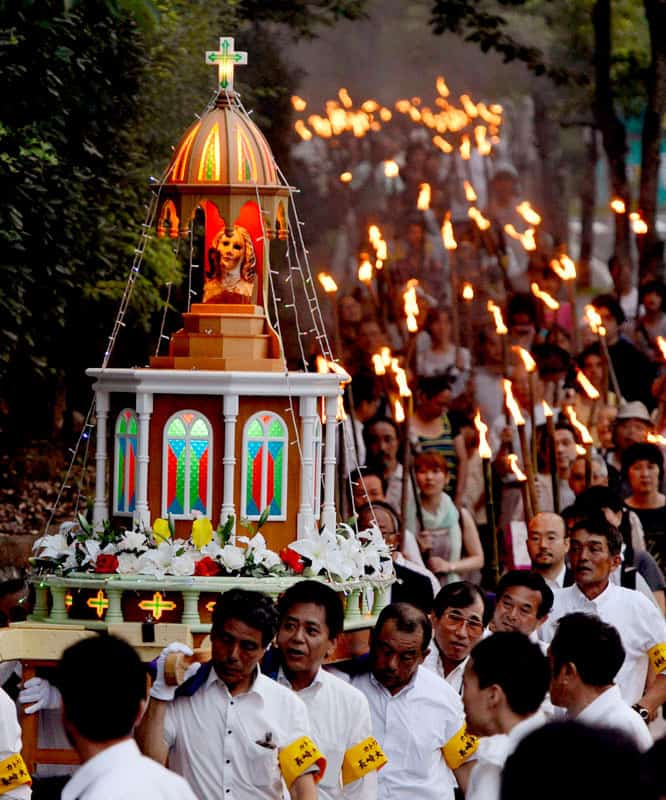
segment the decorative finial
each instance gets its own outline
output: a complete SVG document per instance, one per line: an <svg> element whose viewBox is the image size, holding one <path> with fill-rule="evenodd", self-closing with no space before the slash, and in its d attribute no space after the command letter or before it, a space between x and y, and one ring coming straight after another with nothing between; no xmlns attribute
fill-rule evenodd
<svg viewBox="0 0 666 800"><path fill-rule="evenodd" d="M234 49L234 37L220 37L219 51L206 51L205 58L207 64L218 64L218 74L219 88L227 92L234 92L234 69L236 65L245 65L248 63L247 52L236 52Z"/></svg>

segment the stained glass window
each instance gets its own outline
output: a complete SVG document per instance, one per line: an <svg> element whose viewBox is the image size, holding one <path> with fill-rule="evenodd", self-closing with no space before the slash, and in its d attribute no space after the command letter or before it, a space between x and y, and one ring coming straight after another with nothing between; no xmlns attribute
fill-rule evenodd
<svg viewBox="0 0 666 800"><path fill-rule="evenodd" d="M316 417L314 429L314 446L313 479L314 483L313 492L313 510L315 519L319 519L320 515L321 486L322 478L321 470L322 464L322 427L320 419Z"/></svg>
<svg viewBox="0 0 666 800"><path fill-rule="evenodd" d="M167 422L164 429L163 468L163 514L178 517L189 517L196 511L210 517L211 505L210 493L212 461L212 432L210 424L207 419L196 411L181 411L171 417Z"/></svg>
<svg viewBox="0 0 666 800"><path fill-rule="evenodd" d="M241 482L242 514L246 519L258 519L264 509L269 508L269 519L278 520L286 520L287 452L287 427L283 419L269 411L254 414L245 424L243 435L242 478Z"/></svg>
<svg viewBox="0 0 666 800"><path fill-rule="evenodd" d="M115 428L113 506L113 513L117 515L131 515L135 509L135 503L137 440L137 418L134 410L127 408L121 411L117 418Z"/></svg>

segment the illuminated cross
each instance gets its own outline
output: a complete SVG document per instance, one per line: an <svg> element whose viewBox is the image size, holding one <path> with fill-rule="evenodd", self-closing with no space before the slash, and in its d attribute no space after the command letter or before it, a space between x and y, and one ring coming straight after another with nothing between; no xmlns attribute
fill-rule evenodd
<svg viewBox="0 0 666 800"><path fill-rule="evenodd" d="M238 51L234 51L234 37L220 37L220 51L206 51L205 56L205 60L207 64L218 64L218 72L219 88L232 93L234 89L234 69L236 65L245 65L248 63L247 56L247 52Z"/></svg>
<svg viewBox="0 0 666 800"><path fill-rule="evenodd" d="M216 600L212 600L207 603L205 607L210 613L212 613L214 609L216 604Z"/></svg>
<svg viewBox="0 0 666 800"><path fill-rule="evenodd" d="M66 592L64 599L64 603L67 610L68 609L72 606L73 602L73 597L71 593L72 592Z"/></svg>
<svg viewBox="0 0 666 800"><path fill-rule="evenodd" d="M161 618L163 611L168 611L176 609L176 603L172 601L166 601L160 592L154 592L152 600L144 600L138 603L140 609L151 612L154 619L158 620Z"/></svg>
<svg viewBox="0 0 666 800"><path fill-rule="evenodd" d="M102 618L109 605L109 601L102 590L100 589L95 597L89 598L87 601L87 606L95 609L98 618Z"/></svg>

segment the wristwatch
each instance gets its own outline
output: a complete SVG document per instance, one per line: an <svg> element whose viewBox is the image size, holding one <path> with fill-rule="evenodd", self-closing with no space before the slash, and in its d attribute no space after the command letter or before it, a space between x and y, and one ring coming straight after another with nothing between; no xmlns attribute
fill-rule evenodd
<svg viewBox="0 0 666 800"><path fill-rule="evenodd" d="M632 706L633 710L637 712L647 725L649 721L649 710L637 703Z"/></svg>

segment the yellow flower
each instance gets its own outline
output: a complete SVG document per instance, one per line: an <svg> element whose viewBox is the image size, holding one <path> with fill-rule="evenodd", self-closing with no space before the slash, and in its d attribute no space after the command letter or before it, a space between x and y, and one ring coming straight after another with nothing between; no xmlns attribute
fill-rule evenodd
<svg viewBox="0 0 666 800"><path fill-rule="evenodd" d="M170 527L168 521L162 518L158 518L154 520L152 527L153 532L157 538L164 540L170 539L171 534Z"/></svg>
<svg viewBox="0 0 666 800"><path fill-rule="evenodd" d="M202 518L195 519L192 526L192 540L196 548L200 549L209 543L213 537L213 529L211 521L205 517L200 517Z"/></svg>

